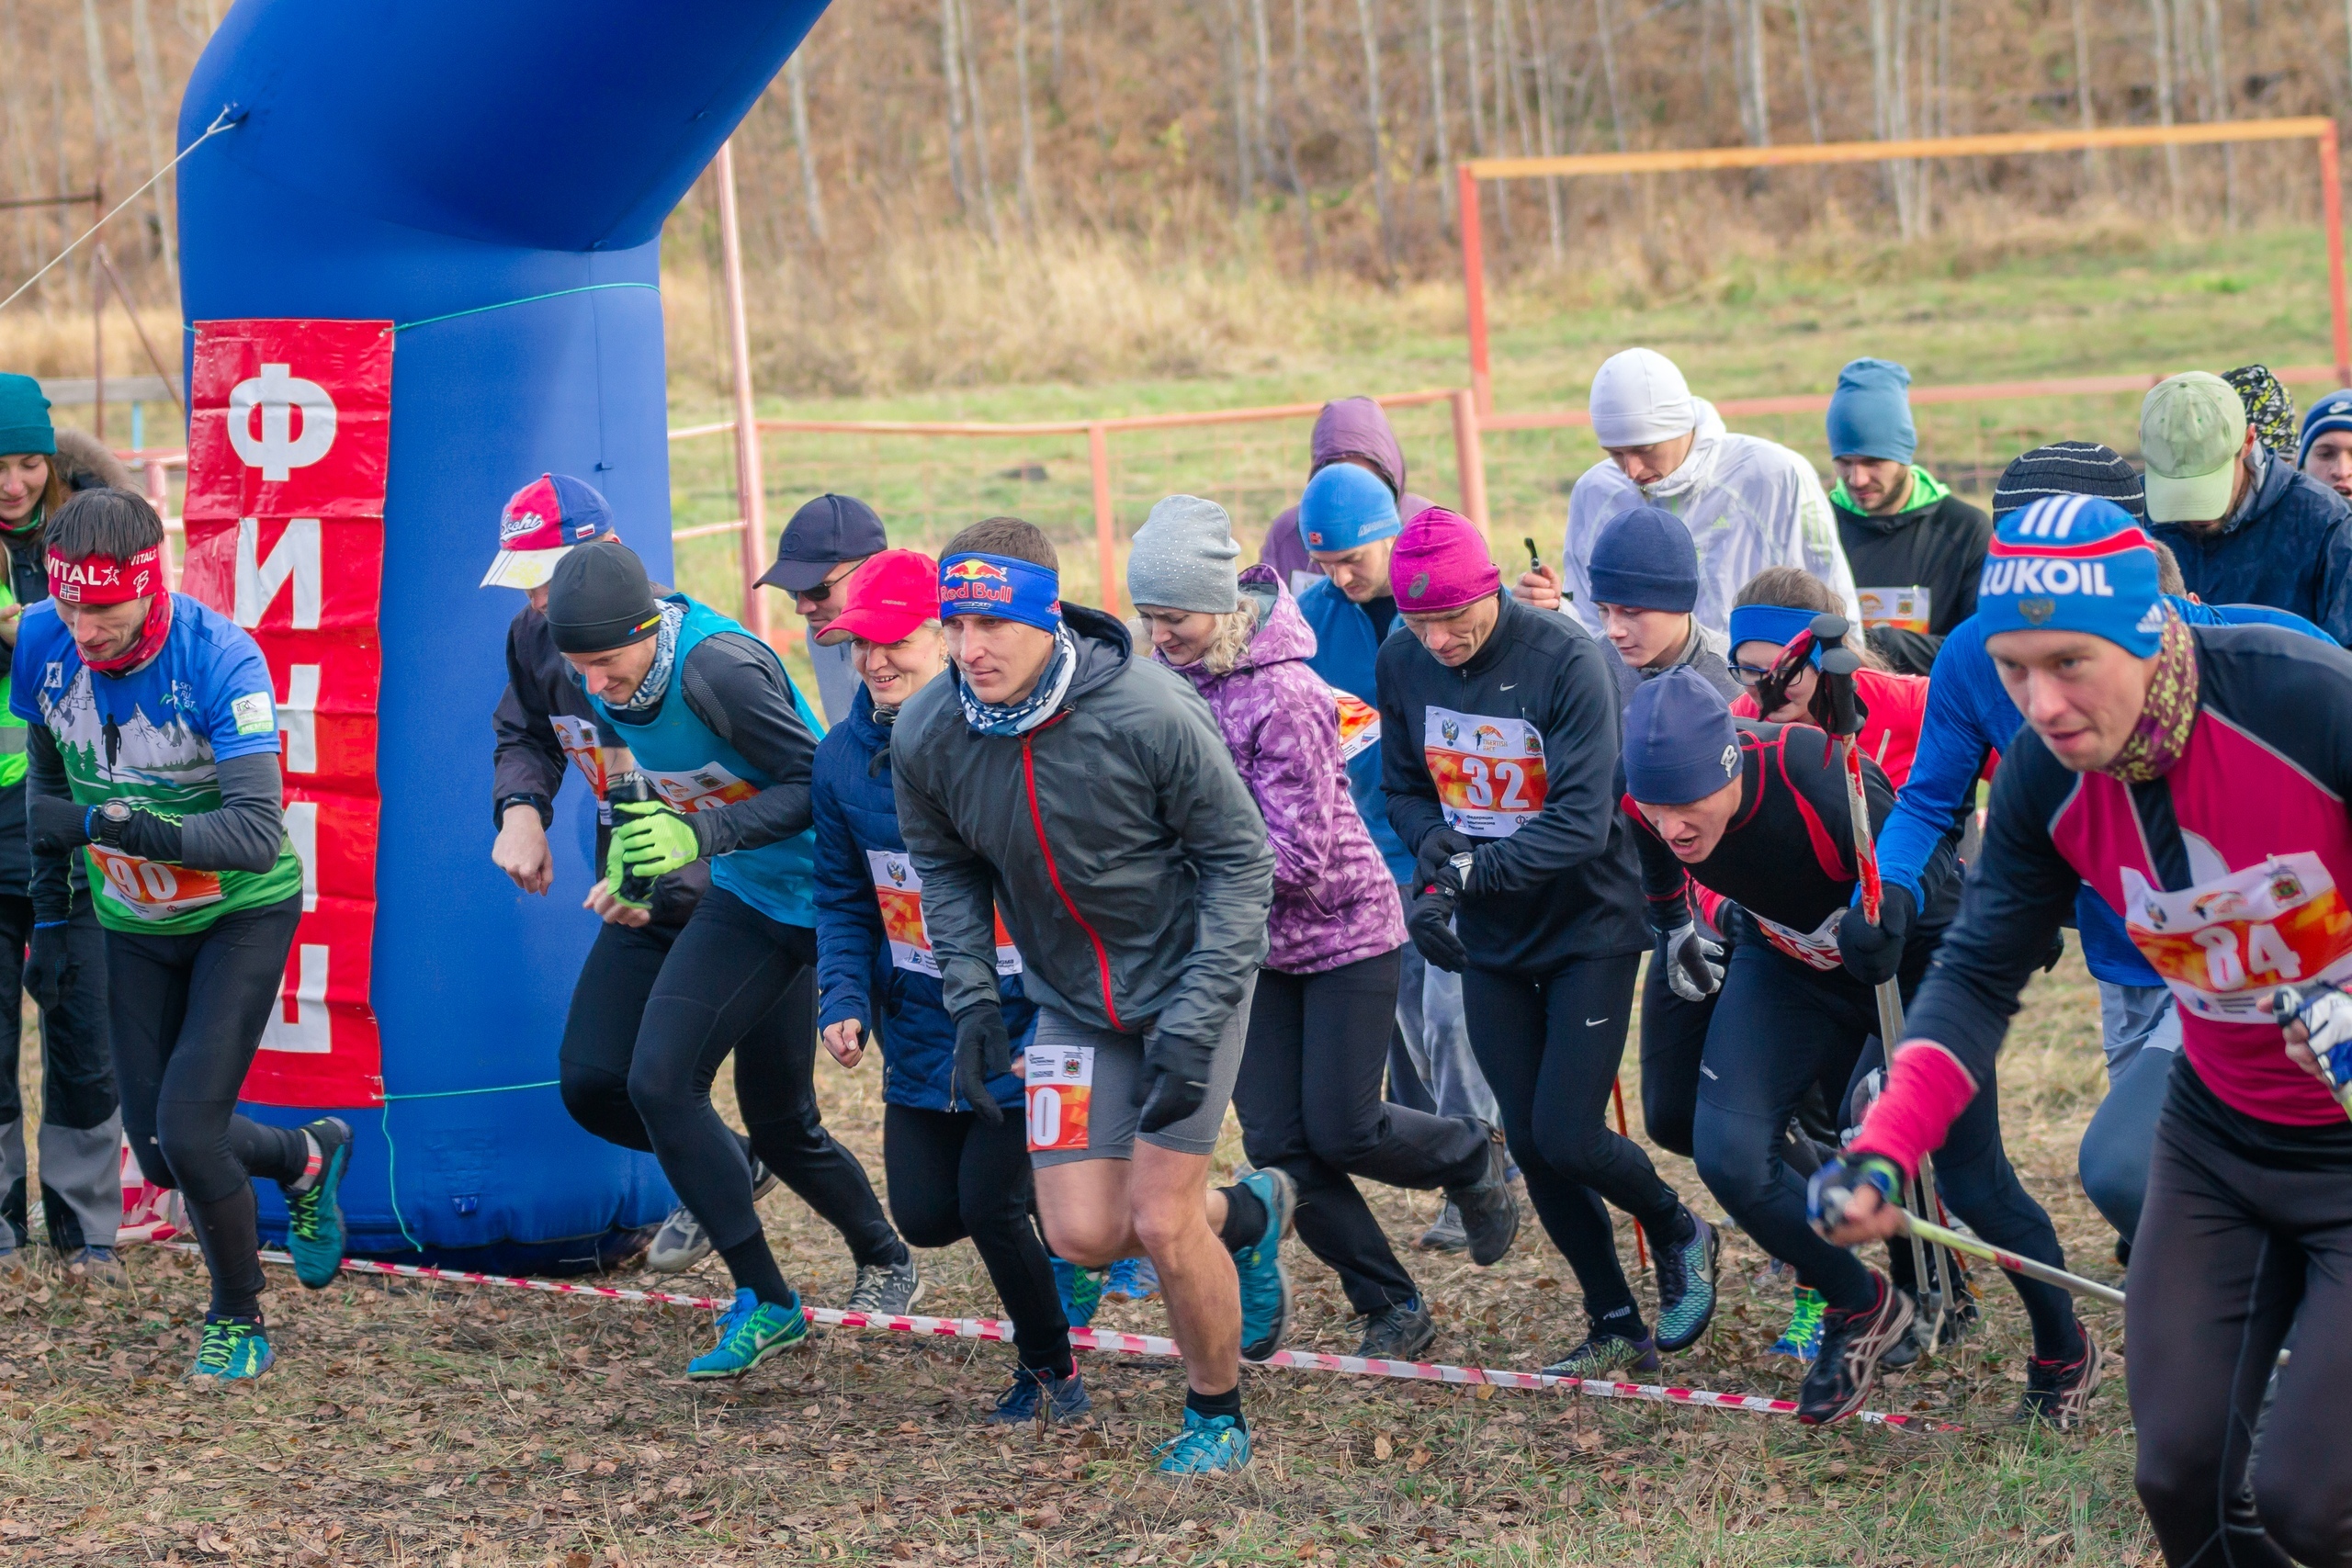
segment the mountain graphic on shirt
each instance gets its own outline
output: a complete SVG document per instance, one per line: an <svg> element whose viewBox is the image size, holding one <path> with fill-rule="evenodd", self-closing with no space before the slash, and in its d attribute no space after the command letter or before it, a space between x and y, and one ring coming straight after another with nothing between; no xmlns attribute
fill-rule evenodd
<svg viewBox="0 0 2352 1568"><path fill-rule="evenodd" d="M104 717L96 702L89 671L84 668L61 695L43 689L39 697L43 718L58 744L75 800L93 805L116 797L141 802L164 814L175 817L219 807L217 769L209 739L174 711L165 724L155 724L141 706L117 716L117 746L111 759L107 754Z"/></svg>

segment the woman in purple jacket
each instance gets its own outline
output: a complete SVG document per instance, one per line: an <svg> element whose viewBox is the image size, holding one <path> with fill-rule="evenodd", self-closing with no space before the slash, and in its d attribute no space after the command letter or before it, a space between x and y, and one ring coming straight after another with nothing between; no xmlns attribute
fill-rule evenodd
<svg viewBox="0 0 2352 1568"><path fill-rule="evenodd" d="M1297 1234L1340 1276L1354 1311L1368 1320L1360 1355L1411 1359L1434 1339L1435 1328L1417 1287L1351 1179L1354 1175L1412 1190L1442 1189L1462 1208L1476 1262L1487 1266L1507 1253L1519 1222L1499 1132L1478 1119L1438 1117L1385 1102L1381 1097L1405 932L1395 883L1348 795L1348 750L1377 741L1377 717L1368 705L1336 693L1307 667L1317 643L1277 570L1260 564L1236 575L1237 549L1224 509L1199 497L1171 496L1158 503L1134 539L1127 577L1130 598L1149 630L1156 658L1189 680L1205 701L1267 824L1276 863L1268 958L1258 980L1234 1101L1251 1163L1285 1171L1297 1188Z"/></svg>

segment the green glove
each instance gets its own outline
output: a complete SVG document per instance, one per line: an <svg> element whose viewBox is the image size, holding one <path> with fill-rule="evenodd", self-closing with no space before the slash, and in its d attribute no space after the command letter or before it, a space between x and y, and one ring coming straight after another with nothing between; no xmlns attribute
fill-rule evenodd
<svg viewBox="0 0 2352 1568"><path fill-rule="evenodd" d="M616 803L608 863L608 880L617 890L622 871L638 877L651 878L672 873L700 858L701 852L695 832L685 818L666 804L659 801Z"/></svg>

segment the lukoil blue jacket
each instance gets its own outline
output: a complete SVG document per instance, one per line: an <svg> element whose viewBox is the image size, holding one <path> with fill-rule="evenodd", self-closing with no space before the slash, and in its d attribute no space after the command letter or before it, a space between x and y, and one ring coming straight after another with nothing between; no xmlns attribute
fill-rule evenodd
<svg viewBox="0 0 2352 1568"><path fill-rule="evenodd" d="M1990 753L2007 750L2023 719L1999 678L1979 618L1973 616L1950 631L1932 665L1925 717L1911 770L1876 843L1882 876L1920 896L1920 873L1962 809L1974 809L1974 785ZM2075 916L2085 964L2095 978L2125 987L2154 987L2163 982L2126 935L2121 917L2086 882L2076 897ZM2321 628L2295 615L2257 604L2211 606L2167 595L2165 601L2190 625L2275 624L2327 641Z"/></svg>
<svg viewBox="0 0 2352 1568"><path fill-rule="evenodd" d="M1329 578L1317 580L1297 596L1298 608L1316 636L1317 649L1306 663L1329 684L1378 707L1375 664L1380 643L1366 608L1349 600ZM1416 861L1390 824L1385 795L1382 788L1380 746L1366 746L1348 761L1350 794L1393 878L1401 885L1410 881ZM1405 632L1400 615L1391 628L1392 636Z"/></svg>
<svg viewBox="0 0 2352 1568"><path fill-rule="evenodd" d="M860 685L847 718L830 731L817 748L811 777L816 843L815 894L820 1029L850 1018L861 1021L870 1040L879 1012L887 1102L933 1111L969 1110L954 1090L955 1023L944 1008L942 986L922 922L920 880L899 829L887 728L876 721L870 694ZM1011 945L1000 947L999 987L1013 1055L1017 1058L1035 1032L1035 1005L1025 998ZM1020 1078L1007 1072L989 1086L997 1103L1019 1114L1023 1092Z"/></svg>

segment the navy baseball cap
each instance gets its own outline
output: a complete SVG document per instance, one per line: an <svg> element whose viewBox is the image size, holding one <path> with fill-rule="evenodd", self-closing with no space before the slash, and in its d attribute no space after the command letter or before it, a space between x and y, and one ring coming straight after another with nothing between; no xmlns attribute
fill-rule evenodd
<svg viewBox="0 0 2352 1568"><path fill-rule="evenodd" d="M856 498L828 493L805 503L793 516L780 538L776 560L758 581L791 593L804 592L817 586L842 562L871 557L889 547L881 520L871 506Z"/></svg>

